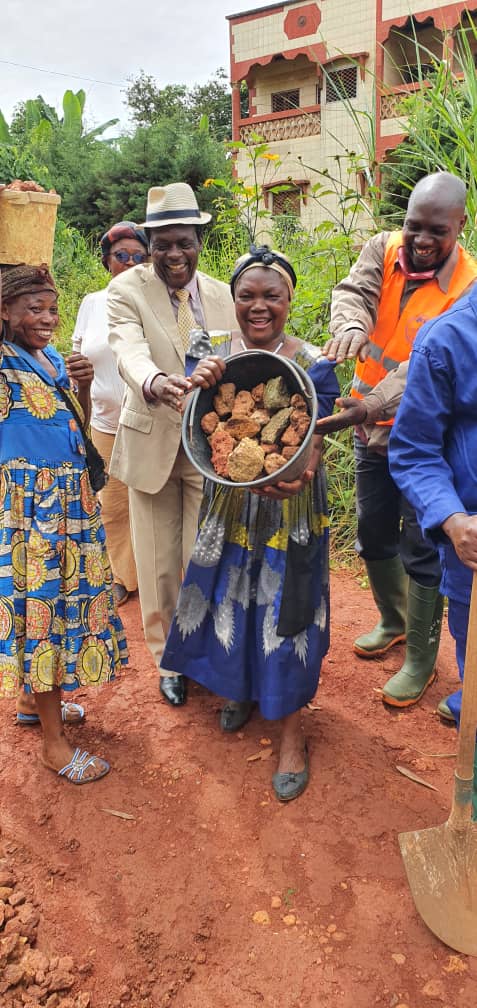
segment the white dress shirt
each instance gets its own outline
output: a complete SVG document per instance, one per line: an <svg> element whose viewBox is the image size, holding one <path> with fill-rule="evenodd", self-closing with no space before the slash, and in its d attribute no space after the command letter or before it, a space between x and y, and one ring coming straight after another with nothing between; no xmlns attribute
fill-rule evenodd
<svg viewBox="0 0 477 1008"><path fill-rule="evenodd" d="M80 305L73 335L73 350L83 353L92 363L94 370L94 378L91 388L92 411L91 416L91 426L104 433L115 434L117 430L124 389L124 383L118 372L116 361L108 341L108 324L106 308L107 302L107 287L99 291L86 295Z"/></svg>

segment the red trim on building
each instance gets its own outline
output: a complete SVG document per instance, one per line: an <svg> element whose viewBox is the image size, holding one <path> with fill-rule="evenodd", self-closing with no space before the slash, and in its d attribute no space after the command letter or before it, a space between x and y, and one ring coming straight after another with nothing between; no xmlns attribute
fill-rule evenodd
<svg viewBox="0 0 477 1008"><path fill-rule="evenodd" d="M327 53L326 46L322 43L316 43L281 52L280 54L287 60L294 60L297 56L302 54L306 56L311 64L315 63L316 65L323 64L327 61ZM234 82L241 80L246 79L249 74L251 69L256 65L263 66L270 64L277 53L273 53L255 57L238 63L236 63L232 56L231 69L231 81Z"/></svg>
<svg viewBox="0 0 477 1008"><path fill-rule="evenodd" d="M294 116L320 111L322 105L316 104L308 106L303 106L278 112L268 112L257 114L240 120L240 126L251 126L256 125L260 122L266 122L290 118Z"/></svg>
<svg viewBox="0 0 477 1008"><path fill-rule="evenodd" d="M350 60L358 62L360 68L360 78L364 81L365 73L365 62L369 57L369 52L346 53L344 52L328 57L325 45L321 43L285 51L280 54L287 60L293 60L299 55L306 55L311 65L315 65L317 76L321 76L321 68L342 61ZM241 76L232 75L231 79L232 83L245 79L250 76L250 72L254 66L268 66L277 54L273 53L254 58L249 61L245 61L239 64L234 64L235 70ZM310 52L315 56L315 61L310 58ZM244 68L248 68L246 73L243 73Z"/></svg>
<svg viewBox="0 0 477 1008"><path fill-rule="evenodd" d="M380 137L376 147L376 157L378 162L384 159L386 153L393 151L399 143L406 139L407 133L399 133L386 136Z"/></svg>
<svg viewBox="0 0 477 1008"><path fill-rule="evenodd" d="M388 38L390 29L394 27L403 27L408 20L412 16L417 22L421 23L429 18L433 19L435 27L441 30L444 30L455 27L460 23L462 12L472 9L472 3L469 4L469 0L445 5L445 7L435 8L430 8L426 10L415 13L410 12L405 15L381 21L382 7L380 0L377 1L377 11L376 34L377 42L384 42ZM378 20L378 6L380 15Z"/></svg>
<svg viewBox="0 0 477 1008"><path fill-rule="evenodd" d="M321 13L316 3L310 3L302 6L288 12L285 19L283 27L288 39L296 39L315 34L321 22Z"/></svg>
<svg viewBox="0 0 477 1008"><path fill-rule="evenodd" d="M377 85L375 88L375 124L376 146L375 156L377 161L381 160L378 151L381 141L381 93L380 86L383 80L384 62L384 53L383 46L378 41L378 27L381 22L382 16L382 0L376 0L376 44L375 67L375 77Z"/></svg>
<svg viewBox="0 0 477 1008"><path fill-rule="evenodd" d="M241 105L240 84L238 83L232 86L232 140L237 142L240 138L239 133L239 124L241 113Z"/></svg>

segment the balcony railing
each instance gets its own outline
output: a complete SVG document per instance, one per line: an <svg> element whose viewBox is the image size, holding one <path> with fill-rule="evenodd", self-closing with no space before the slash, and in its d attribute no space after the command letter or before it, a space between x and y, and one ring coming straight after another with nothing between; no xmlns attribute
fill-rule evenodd
<svg viewBox="0 0 477 1008"><path fill-rule="evenodd" d="M425 80L422 85L418 82L406 84L400 84L380 96L380 116L382 120L397 118L405 118L405 114L403 111L403 100L411 94L419 90L423 86L428 86Z"/></svg>
<svg viewBox="0 0 477 1008"><path fill-rule="evenodd" d="M320 135L321 131L321 107L316 105L303 109L294 109L283 112L251 117L241 121L239 125L240 139L243 143L251 144L258 143L253 138L254 133L267 142Z"/></svg>

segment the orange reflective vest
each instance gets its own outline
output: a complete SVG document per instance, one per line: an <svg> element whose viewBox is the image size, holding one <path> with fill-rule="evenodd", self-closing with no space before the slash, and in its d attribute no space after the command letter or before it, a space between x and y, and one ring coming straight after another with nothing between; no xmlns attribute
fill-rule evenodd
<svg viewBox="0 0 477 1008"><path fill-rule="evenodd" d="M400 314L401 298L406 280L402 270L395 267L398 249L403 243L402 232L392 232L386 245L382 288L375 330L370 335L370 353L364 362L357 361L351 395L362 398L403 361L408 360L418 329L428 320L440 315L456 301L477 276L477 264L462 247L458 245L458 257L447 292L442 291L435 278L424 283L412 293ZM393 420L385 422L391 424Z"/></svg>

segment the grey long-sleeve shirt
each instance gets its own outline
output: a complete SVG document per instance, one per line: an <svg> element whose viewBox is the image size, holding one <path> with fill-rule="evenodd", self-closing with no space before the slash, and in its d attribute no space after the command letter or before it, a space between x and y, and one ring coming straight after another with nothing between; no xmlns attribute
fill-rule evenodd
<svg viewBox="0 0 477 1008"><path fill-rule="evenodd" d="M332 294L330 329L332 336L340 337L350 330L360 330L368 336L372 333L376 325L384 273L384 264L386 248L391 232L383 231L373 236L365 245L347 277L336 286ZM386 453L390 426L377 426L377 421L387 420L394 417L406 384L408 365L406 361L384 378L364 399L368 412L368 418L363 427L369 450ZM458 249L457 245L436 275L436 279L442 291L447 291L457 261ZM413 279L405 282L399 307L402 311L413 292L425 282ZM402 270L397 257L395 269Z"/></svg>
<svg viewBox="0 0 477 1008"><path fill-rule="evenodd" d="M386 453L390 430L390 426L379 426L378 421L385 421L391 419L395 416L405 388L409 365L409 359L392 371L365 396L364 403L367 409L367 419L363 427L367 440L367 446L369 450L381 453Z"/></svg>

